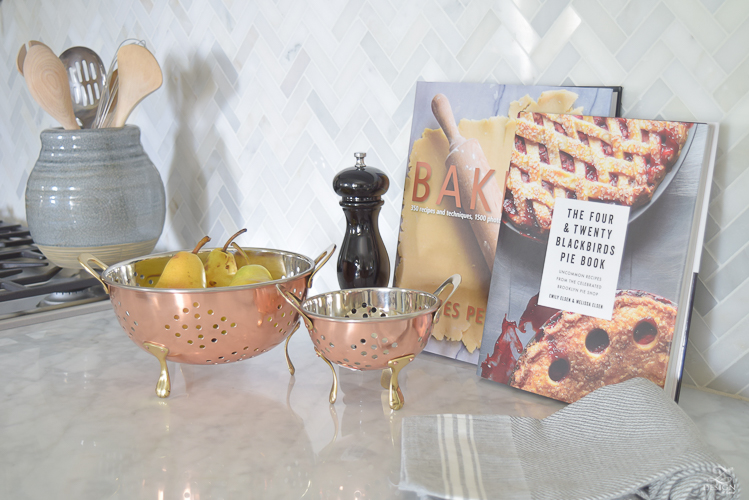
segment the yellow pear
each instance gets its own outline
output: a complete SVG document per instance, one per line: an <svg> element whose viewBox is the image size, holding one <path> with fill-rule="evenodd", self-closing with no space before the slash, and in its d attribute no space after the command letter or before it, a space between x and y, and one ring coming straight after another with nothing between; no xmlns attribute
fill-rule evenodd
<svg viewBox="0 0 749 500"><path fill-rule="evenodd" d="M233 242L232 245L236 250L234 255L238 269L249 264L259 264L266 268L274 279L279 279L286 276L286 270L284 260L282 256L275 254L270 254L260 251L254 251L250 257L240 246Z"/></svg>
<svg viewBox="0 0 749 500"><path fill-rule="evenodd" d="M237 271L237 266L234 255L231 253L227 252L228 247L237 236L247 231L247 229L242 229L229 238L223 248L216 248L210 251L205 267L206 281L208 287L220 287L229 286L233 276Z"/></svg>
<svg viewBox="0 0 749 500"><path fill-rule="evenodd" d="M192 252L185 251L181 251L174 255L167 263L159 279L154 288L173 288L177 289L200 288L205 288L206 284L205 272L202 262L196 253L211 239L206 235L196 246Z"/></svg>
<svg viewBox="0 0 749 500"><path fill-rule="evenodd" d="M256 264L249 264L240 268L234 276L229 286L239 286L259 283L273 280L272 276L264 266Z"/></svg>

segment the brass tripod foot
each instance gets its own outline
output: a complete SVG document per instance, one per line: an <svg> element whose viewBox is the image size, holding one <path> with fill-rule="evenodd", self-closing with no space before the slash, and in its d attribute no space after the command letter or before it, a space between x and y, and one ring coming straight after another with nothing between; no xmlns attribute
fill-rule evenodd
<svg viewBox="0 0 749 500"><path fill-rule="evenodd" d="M143 343L145 349L159 360L161 371L159 379L156 386L156 393L159 398L167 398L170 394L171 388L170 379L166 362L166 358L169 352L168 348L159 344L147 341Z"/></svg>
<svg viewBox="0 0 749 500"><path fill-rule="evenodd" d="M333 366L331 362L315 347L315 352L321 359L327 363L331 370L333 375L333 383L330 391L329 398L329 403L332 404L336 403L338 386L337 375Z"/></svg>
<svg viewBox="0 0 749 500"><path fill-rule="evenodd" d="M398 382L398 375L401 369L414 360L415 355L411 354L390 360L388 363L389 368L383 370L381 377L381 383L382 387L389 390L389 405L392 410L398 410L402 408L405 401Z"/></svg>
<svg viewBox="0 0 749 500"><path fill-rule="evenodd" d="M297 321L290 334L286 339L285 344L285 354L287 365L289 371L292 376L295 374L295 368L289 357L288 349L289 341L295 332L299 329L300 325L300 321Z"/></svg>

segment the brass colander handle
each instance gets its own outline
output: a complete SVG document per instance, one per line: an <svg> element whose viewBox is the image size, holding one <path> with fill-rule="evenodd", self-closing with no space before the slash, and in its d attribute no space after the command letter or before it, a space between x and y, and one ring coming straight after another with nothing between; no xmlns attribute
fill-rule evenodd
<svg viewBox="0 0 749 500"><path fill-rule="evenodd" d="M328 248L314 260L315 266L311 274L308 279L307 287L310 288L312 287L312 282L315 275L327 262L332 256L336 249L336 244L331 244Z"/></svg>
<svg viewBox="0 0 749 500"><path fill-rule="evenodd" d="M313 331L313 325L310 319L304 311L298 298L288 291L284 291L280 286L281 285L276 284L276 288L278 292L282 295L287 302L296 312L300 314L309 332Z"/></svg>
<svg viewBox="0 0 749 500"><path fill-rule="evenodd" d="M435 324L439 321L443 309L445 304L449 301L452 296L456 291L461 283L462 279L460 274L454 274L445 280L437 289L433 294L439 298L439 296L444 290L448 285L452 285L452 289L446 299L442 301L434 317L433 323Z"/></svg>
<svg viewBox="0 0 749 500"><path fill-rule="evenodd" d="M100 282L104 288L107 293L109 293L109 286L102 280L101 275L92 268L89 263L92 262L98 267L102 270L106 270L109 267L103 262L90 253L83 253L79 255L78 260L82 267Z"/></svg>

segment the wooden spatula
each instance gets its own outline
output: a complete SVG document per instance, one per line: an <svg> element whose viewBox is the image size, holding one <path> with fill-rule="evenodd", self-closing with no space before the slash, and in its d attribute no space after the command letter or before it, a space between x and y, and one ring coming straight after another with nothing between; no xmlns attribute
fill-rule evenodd
<svg viewBox="0 0 749 500"><path fill-rule="evenodd" d="M73 109L67 73L62 62L46 45L39 43L29 47L23 62L23 74L30 92L40 106L68 130L80 129L76 121Z"/></svg>
<svg viewBox="0 0 749 500"><path fill-rule="evenodd" d="M35 45L41 45L43 43L35 40L31 40L28 42L23 44L19 50L16 61L17 67L18 72L23 76L23 66L25 58L27 54L28 47Z"/></svg>
<svg viewBox="0 0 749 500"><path fill-rule="evenodd" d="M122 127L135 106L143 99L161 86L163 77L159 64L151 53L146 48L136 44L129 44L120 48L117 53L118 77L119 85L117 103L112 127Z"/></svg>

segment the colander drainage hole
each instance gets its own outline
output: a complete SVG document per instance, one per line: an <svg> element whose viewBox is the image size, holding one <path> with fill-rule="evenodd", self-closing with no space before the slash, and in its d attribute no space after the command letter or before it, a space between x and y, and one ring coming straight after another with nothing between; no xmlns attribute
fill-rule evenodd
<svg viewBox="0 0 749 500"><path fill-rule="evenodd" d="M356 310L355 308L351 310L352 315L353 314L356 314L357 308Z"/></svg>
<svg viewBox="0 0 749 500"><path fill-rule="evenodd" d="M354 343L353 345L352 343L351 348L355 350L356 348L357 350L357 347Z"/></svg>
<svg viewBox="0 0 749 500"><path fill-rule="evenodd" d="M367 303L362 303L362 308L366 308L367 307Z"/></svg>
<svg viewBox="0 0 749 500"><path fill-rule="evenodd" d="M217 342L217 338L214 338L210 341L214 343L215 343Z"/></svg>
<svg viewBox="0 0 749 500"><path fill-rule="evenodd" d="M364 313L363 316L363 318L367 318L369 317L367 313Z"/></svg>
<svg viewBox="0 0 749 500"><path fill-rule="evenodd" d="M362 339L364 338L360 339L360 341L362 344L366 344L366 339Z"/></svg>
<svg viewBox="0 0 749 500"><path fill-rule="evenodd" d="M374 307L373 306L370 310L370 312L374 313L377 312L377 309Z"/></svg>

